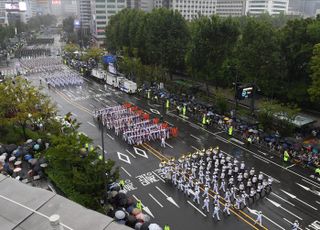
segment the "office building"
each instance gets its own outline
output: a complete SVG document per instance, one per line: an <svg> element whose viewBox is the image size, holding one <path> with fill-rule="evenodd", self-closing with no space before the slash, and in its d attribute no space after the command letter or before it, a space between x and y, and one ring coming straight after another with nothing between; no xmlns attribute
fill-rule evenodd
<svg viewBox="0 0 320 230"><path fill-rule="evenodd" d="M277 15L282 13L287 15L288 11L289 0L247 0L246 9L246 14L249 15L253 15L251 16L267 13L271 15Z"/></svg>
<svg viewBox="0 0 320 230"><path fill-rule="evenodd" d="M232 17L237 16L241 16L245 15L246 11L246 0L217 0L216 5L216 14L223 17L227 17L232 16Z"/></svg>
<svg viewBox="0 0 320 230"><path fill-rule="evenodd" d="M91 3L91 22L90 27L91 33L95 42L99 46L103 44L105 40L105 30L111 17L116 14L123 9L127 7L127 1L125 0L92 0Z"/></svg>

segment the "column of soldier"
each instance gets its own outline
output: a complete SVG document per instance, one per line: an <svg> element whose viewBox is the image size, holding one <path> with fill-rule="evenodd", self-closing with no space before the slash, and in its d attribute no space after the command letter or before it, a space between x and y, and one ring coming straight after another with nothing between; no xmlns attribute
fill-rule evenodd
<svg viewBox="0 0 320 230"><path fill-rule="evenodd" d="M63 65L62 64L61 59L54 57L40 57L42 58L23 59L21 60L21 64L28 69L28 73L30 74L33 73L46 72L51 71L62 70Z"/></svg>
<svg viewBox="0 0 320 230"><path fill-rule="evenodd" d="M140 111L135 109L126 107L122 105L119 105L98 110L94 112L94 116L99 119L101 119L103 125L110 129L114 129L117 136L121 134L124 141L131 145L138 145L143 143L147 141L165 139L169 138L169 128L164 127L160 124L154 122L154 120L150 120L148 116Z"/></svg>
<svg viewBox="0 0 320 230"><path fill-rule="evenodd" d="M210 210L210 199L209 197L210 191L213 191L213 218L220 220L219 211L220 213L220 202L223 201L223 212L230 216L230 208L232 207L239 210L243 208L270 193L272 189L272 177L265 178L262 172L258 172L258 176L253 166L249 171L245 166L244 161L240 162L236 159L226 155L217 148L211 148L193 153L179 158L177 164L174 159L167 161L160 162L160 167L163 174L167 176L177 188L179 190L190 196L192 190L193 198L193 202L200 204L200 198L204 199L202 209ZM261 222L262 212L257 212L257 222Z"/></svg>
<svg viewBox="0 0 320 230"><path fill-rule="evenodd" d="M58 87L77 86L81 86L83 83L84 82L82 78L80 77L79 77L78 73L71 70L67 70L63 72L58 72L48 73L44 75L44 77L49 88L52 87L58 88Z"/></svg>

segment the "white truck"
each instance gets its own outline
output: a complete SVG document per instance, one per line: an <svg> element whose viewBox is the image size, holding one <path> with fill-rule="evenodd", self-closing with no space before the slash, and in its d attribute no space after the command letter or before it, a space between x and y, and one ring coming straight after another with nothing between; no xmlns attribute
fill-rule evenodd
<svg viewBox="0 0 320 230"><path fill-rule="evenodd" d="M118 76L114 74L107 72L105 79L106 83L109 85L111 85L116 88L119 88L120 90L130 94L133 93L135 93L137 90L137 84L134 82L129 80L122 76Z"/></svg>
<svg viewBox="0 0 320 230"><path fill-rule="evenodd" d="M106 71L105 71L101 69L92 69L91 75L94 77L95 77L101 80L105 79L106 75Z"/></svg>

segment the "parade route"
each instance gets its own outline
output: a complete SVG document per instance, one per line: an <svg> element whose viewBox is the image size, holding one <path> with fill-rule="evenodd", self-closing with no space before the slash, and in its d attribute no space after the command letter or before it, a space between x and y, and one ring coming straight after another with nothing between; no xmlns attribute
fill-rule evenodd
<svg viewBox="0 0 320 230"><path fill-rule="evenodd" d="M207 129L184 117L179 116L173 112L168 112L164 117L165 121L179 128L179 137L168 140L165 148L160 146L160 141L147 143L140 146L131 146L126 143L111 130L105 130L105 157L115 160L120 170L121 176L126 181L125 190L130 194L142 200L145 212L154 217L155 221L161 224L168 224L174 229L194 229L195 225L199 229L208 229L212 228L223 229L290 229L291 224L298 218L301 229L317 229L317 224L320 220L319 214L320 204L315 201L320 201L320 184L309 176L308 171L292 164L284 165L281 160L265 150L261 150L254 146L246 147L241 140L230 138L223 131L211 128ZM210 147L219 146L224 153L245 163L249 167L255 167L256 171L262 171L264 175L274 178L273 191L268 197L257 201L252 205L240 211L236 211L230 216L221 215L221 221L213 220L212 214L201 209L202 204L198 205L192 202L192 195L190 198L177 190L171 183L165 182L159 170L159 164L161 160L173 157L178 158L183 154ZM81 124L80 130L94 140L95 145L101 145L101 137L99 125L93 117L94 110L108 106L113 106L129 102L152 114L152 116L158 116L161 109L142 98L131 96L99 83L86 79L82 89L78 87L72 87L50 90L44 89L56 103L61 115L70 112ZM263 211L263 226L254 223L256 216L252 210ZM39 78L30 76L30 78L35 84L39 84Z"/></svg>

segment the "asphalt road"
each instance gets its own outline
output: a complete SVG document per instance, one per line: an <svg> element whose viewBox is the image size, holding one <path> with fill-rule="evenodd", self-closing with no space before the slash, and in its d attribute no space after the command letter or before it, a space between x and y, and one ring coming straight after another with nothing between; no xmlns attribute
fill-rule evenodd
<svg viewBox="0 0 320 230"><path fill-rule="evenodd" d="M144 210L153 217L154 221L162 225L169 224L172 229L187 230L196 229L291 229L291 223L298 219L300 223L301 229L318 229L315 224L318 223L320 228L320 183L310 178L311 172L294 165L284 165L279 158L265 150L259 150L254 146L246 147L240 140L234 139L229 140L226 134L220 130L211 128L207 130L186 117L182 118L173 111L167 111L164 120L179 128L179 137L169 140L167 148L160 148L160 142L147 143L136 148L127 144L110 130L104 130L105 156L116 161L121 173L121 177L126 179L126 189L128 194L140 199L145 207ZM195 205L192 200L180 192L173 186L162 179L157 170L161 159L173 156L178 157L183 154L200 149L218 145L222 151L245 162L247 167L255 166L256 170L274 178L273 191L269 196L256 202L251 206L239 212L235 212L230 216L223 216L221 221L212 220L211 214L201 210L201 205ZM157 113L162 110L160 105L153 104L144 99L134 96L130 96L111 87L106 88L101 84L91 80L85 79L85 83L81 90L75 87L52 90L44 89L56 103L61 115L71 111L73 116L82 123L80 130L93 139L96 145L101 145L101 134L98 123L93 119L92 112L96 109L108 106L112 106L128 102L135 104L153 116L158 116ZM254 225L255 215L250 210L260 210L264 213L263 226ZM39 84L39 74L29 77L35 84Z"/></svg>

